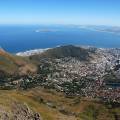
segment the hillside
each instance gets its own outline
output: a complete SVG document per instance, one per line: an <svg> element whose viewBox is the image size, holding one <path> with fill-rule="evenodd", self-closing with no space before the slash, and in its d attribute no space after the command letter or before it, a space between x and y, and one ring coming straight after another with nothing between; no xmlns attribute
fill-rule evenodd
<svg viewBox="0 0 120 120"><path fill-rule="evenodd" d="M120 114L120 108L115 106L111 104L105 104L102 102L96 99L97 100L94 100L86 98L74 97L70 97L70 98L61 93L52 90L41 88L35 88L25 91L17 91L13 90L9 91L3 90L5 91L0 91L0 120L95 120L118 120L116 119L115 119L115 115Z"/></svg>
<svg viewBox="0 0 120 120"><path fill-rule="evenodd" d="M12 74L27 74L29 72L35 72L37 68L36 67L33 63L30 62L28 58L19 57L8 53L2 49L0 49L0 73L3 72L3 73Z"/></svg>

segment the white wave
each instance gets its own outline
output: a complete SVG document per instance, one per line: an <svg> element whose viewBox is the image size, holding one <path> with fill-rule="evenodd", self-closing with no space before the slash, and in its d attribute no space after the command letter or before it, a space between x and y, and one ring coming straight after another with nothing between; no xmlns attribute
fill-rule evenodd
<svg viewBox="0 0 120 120"><path fill-rule="evenodd" d="M29 56L33 55L40 54L49 49L51 48L46 48L44 49L38 49L30 50L23 52L19 52L15 54L18 56Z"/></svg>

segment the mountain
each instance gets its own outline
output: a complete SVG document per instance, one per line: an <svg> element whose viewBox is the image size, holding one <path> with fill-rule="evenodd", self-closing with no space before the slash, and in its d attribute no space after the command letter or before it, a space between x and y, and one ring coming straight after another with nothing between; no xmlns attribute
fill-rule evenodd
<svg viewBox="0 0 120 120"><path fill-rule="evenodd" d="M27 74L29 72L35 72L37 68L36 67L34 64L29 61L29 59L21 57L19 57L15 55L10 54L5 51L2 49L0 49L0 73L3 72L3 73L12 74Z"/></svg>
<svg viewBox="0 0 120 120"><path fill-rule="evenodd" d="M29 57L32 59L36 59L35 60L39 59L37 60L44 58L54 58L52 59L57 58L59 59L60 58L70 57L78 59L82 61L85 61L90 59L90 54L94 53L96 51L93 49L88 49L81 47L79 47L71 45L66 45L68 46L62 46L46 50L47 51L43 52L42 53L38 55L39 54L35 55Z"/></svg>

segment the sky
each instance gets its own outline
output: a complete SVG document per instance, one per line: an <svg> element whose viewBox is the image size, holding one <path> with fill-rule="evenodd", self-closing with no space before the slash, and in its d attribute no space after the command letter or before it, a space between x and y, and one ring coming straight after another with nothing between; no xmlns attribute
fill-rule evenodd
<svg viewBox="0 0 120 120"><path fill-rule="evenodd" d="M120 26L120 0L0 0L0 24L67 24L84 25L82 24L89 25L109 25Z"/></svg>

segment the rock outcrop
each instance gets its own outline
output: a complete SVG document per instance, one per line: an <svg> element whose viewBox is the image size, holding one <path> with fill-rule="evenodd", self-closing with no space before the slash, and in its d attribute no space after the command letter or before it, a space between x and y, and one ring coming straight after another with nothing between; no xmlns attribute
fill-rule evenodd
<svg viewBox="0 0 120 120"><path fill-rule="evenodd" d="M37 113L31 110L27 105L19 103L14 102L11 106L11 110L9 111L5 110L1 105L0 108L0 120L42 120L42 119L39 113Z"/></svg>

